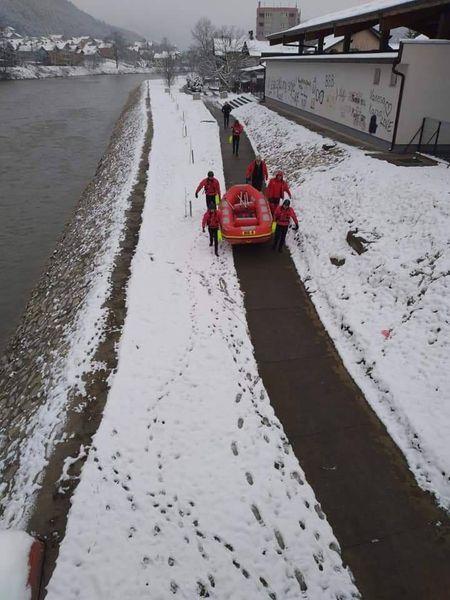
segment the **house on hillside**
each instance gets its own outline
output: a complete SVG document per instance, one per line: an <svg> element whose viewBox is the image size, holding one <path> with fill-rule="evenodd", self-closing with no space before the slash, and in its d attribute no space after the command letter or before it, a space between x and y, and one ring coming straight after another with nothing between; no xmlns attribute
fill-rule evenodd
<svg viewBox="0 0 450 600"><path fill-rule="evenodd" d="M22 36L16 32L16 31L13 27L7 26L0 26L0 39L6 39L10 41L15 40L21 40Z"/></svg>
<svg viewBox="0 0 450 600"><path fill-rule="evenodd" d="M113 46L111 45L112 46L107 46L99 47L98 52L99 56L104 60L115 60L115 50Z"/></svg>
<svg viewBox="0 0 450 600"><path fill-rule="evenodd" d="M48 64L49 53L43 46L42 41L30 39L25 41L18 46L16 51L18 64Z"/></svg>
<svg viewBox="0 0 450 600"><path fill-rule="evenodd" d="M101 63L105 62L105 58L100 54L98 47L90 44L89 45L85 45L83 49L79 48L76 50L76 54L82 57L81 64L89 69L94 69L98 67Z"/></svg>
<svg viewBox="0 0 450 600"><path fill-rule="evenodd" d="M71 47L65 47L61 49L57 47L53 47L55 48L48 53L48 65L55 66L79 66L83 65L84 61L84 57L82 53L78 51L74 51L69 48Z"/></svg>
<svg viewBox="0 0 450 600"><path fill-rule="evenodd" d="M450 148L450 80L449 74L450 52L450 0L375 0L365 4L310 20L290 29L269 35L271 46L288 43L297 46L297 55L287 54L265 58L266 64L265 98L268 105L282 112L295 115L313 123L381 148L403 150L420 146L433 150L438 146ZM391 31L399 27L405 27L419 33L424 37L402 40L397 50L390 47ZM315 54L307 54L313 44Z"/></svg>

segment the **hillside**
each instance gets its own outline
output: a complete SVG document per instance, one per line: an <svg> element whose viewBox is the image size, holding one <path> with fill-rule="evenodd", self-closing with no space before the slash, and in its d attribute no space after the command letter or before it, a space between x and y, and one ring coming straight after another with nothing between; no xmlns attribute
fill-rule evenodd
<svg viewBox="0 0 450 600"><path fill-rule="evenodd" d="M96 19L78 8L71 2L67 0L0 0L0 26L7 25L14 27L21 35L39 35L51 33L59 33L69 37L79 35L90 35L96 37L106 37L116 28ZM127 38L136 39L140 36L124 30L120 30Z"/></svg>

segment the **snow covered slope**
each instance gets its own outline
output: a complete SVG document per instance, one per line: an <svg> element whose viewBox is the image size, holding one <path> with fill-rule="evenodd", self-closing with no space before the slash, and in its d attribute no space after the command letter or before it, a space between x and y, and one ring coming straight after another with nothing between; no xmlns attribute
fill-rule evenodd
<svg viewBox="0 0 450 600"><path fill-rule="evenodd" d="M299 235L290 238L290 248L298 270L310 293L321 318L351 374L405 455L420 485L433 492L444 507L450 507L450 170L446 164L429 167L400 167L368 156L361 150L333 142L258 105L252 103L232 112L242 120L255 148L267 161L271 172L280 169L285 171L296 199L294 203L301 219ZM365 252L358 255L346 241L348 233L357 230L356 236L364 239Z"/></svg>
<svg viewBox="0 0 450 600"><path fill-rule="evenodd" d="M359 597L348 570L343 567L337 542L272 409L259 376L247 330L243 302L229 247L222 245L219 259L215 258L199 225L205 203L203 198L194 201L194 219L184 217L185 188L192 199L195 186L211 167L223 184L218 128L203 104L177 92L172 99L164 91L160 81L150 83L154 131L148 187L141 231L128 290L128 312L120 346L118 371L113 380L104 415L73 500L66 534L46 600L144 599L165 600L172 597L189 600L199 597L236 600L309 598L315 600ZM190 139L182 136L184 113L196 164L189 164Z"/></svg>

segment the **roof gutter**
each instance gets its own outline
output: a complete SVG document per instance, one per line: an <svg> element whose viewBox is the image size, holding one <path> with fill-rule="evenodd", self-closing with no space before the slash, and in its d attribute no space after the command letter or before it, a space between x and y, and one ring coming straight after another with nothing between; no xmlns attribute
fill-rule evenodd
<svg viewBox="0 0 450 600"><path fill-rule="evenodd" d="M401 83L399 97L397 107L396 115L392 140L389 150L391 152L393 151L396 143L398 128L402 106L404 91L406 76L405 74L397 70L398 65L400 64L402 60L404 44L401 41L398 56L394 62L392 68L392 73L401 78Z"/></svg>

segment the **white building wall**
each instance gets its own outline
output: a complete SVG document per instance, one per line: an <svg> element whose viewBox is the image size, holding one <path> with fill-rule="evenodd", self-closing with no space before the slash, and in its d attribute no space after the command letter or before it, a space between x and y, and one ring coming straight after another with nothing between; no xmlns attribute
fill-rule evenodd
<svg viewBox="0 0 450 600"><path fill-rule="evenodd" d="M266 97L283 103L315 116L327 119L339 124L376 137L387 142L392 142L400 85L400 80L391 85L392 63L349 62L344 59L332 62L322 56L316 59L296 57L295 59L267 59L266 76ZM379 82L376 84L376 72L379 68Z"/></svg>
<svg viewBox="0 0 450 600"><path fill-rule="evenodd" d="M401 64L399 70L405 73L406 77L398 130L397 144L408 144L421 125L424 117L450 122L450 42L441 40L419 41L412 40L404 43ZM450 126L443 126L441 130L440 143L445 144L450 144ZM431 125L427 129L430 138L434 130Z"/></svg>

